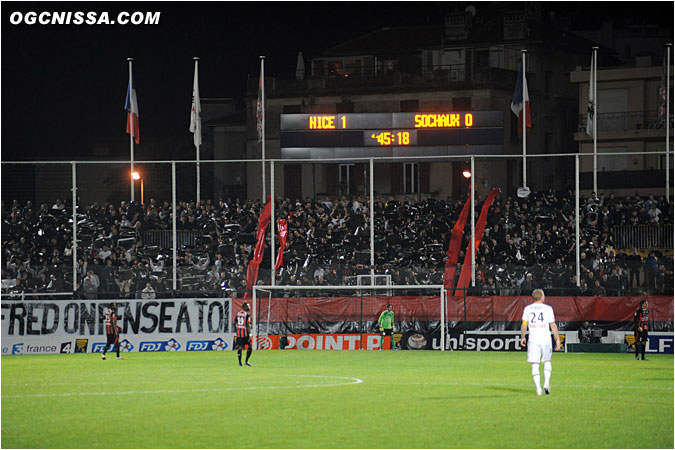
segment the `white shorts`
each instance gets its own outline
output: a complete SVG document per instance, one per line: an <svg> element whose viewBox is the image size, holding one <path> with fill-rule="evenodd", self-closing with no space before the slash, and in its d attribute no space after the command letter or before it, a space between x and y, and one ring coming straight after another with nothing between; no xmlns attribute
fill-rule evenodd
<svg viewBox="0 0 675 450"><path fill-rule="evenodd" d="M530 341L528 344L527 355L527 359L528 363L539 363L543 361L550 361L552 356L552 344L549 340L547 343L535 343Z"/></svg>

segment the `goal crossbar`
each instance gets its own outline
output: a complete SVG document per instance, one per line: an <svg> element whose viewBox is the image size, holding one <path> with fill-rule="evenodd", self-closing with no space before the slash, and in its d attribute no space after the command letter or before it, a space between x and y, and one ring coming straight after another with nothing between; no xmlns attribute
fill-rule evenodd
<svg viewBox="0 0 675 450"><path fill-rule="evenodd" d="M252 289L252 325L251 336L254 349L258 350L257 333L257 322L256 317L258 292L263 292L271 294L275 291L311 290L318 291L352 291L356 292L360 291L379 290L425 290L429 291L438 290L440 299L441 345L441 351L445 351L445 289L443 285L435 285L392 285L384 286L380 285L356 286L319 286L315 285L301 286L293 286L283 285L279 286L265 285L255 285Z"/></svg>

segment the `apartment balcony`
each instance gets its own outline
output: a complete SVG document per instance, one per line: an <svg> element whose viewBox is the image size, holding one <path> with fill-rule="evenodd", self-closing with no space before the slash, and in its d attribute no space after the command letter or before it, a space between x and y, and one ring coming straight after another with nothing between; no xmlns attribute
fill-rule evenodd
<svg viewBox="0 0 675 450"><path fill-rule="evenodd" d="M597 114L597 120L598 138L603 140L626 139L639 139L665 136L665 119L660 117L657 111L646 111L644 112L629 112L607 113ZM588 114L580 114L578 118L578 130L574 135L575 141L589 141L593 139L587 132ZM671 113L670 122L670 127L673 128L673 116Z"/></svg>
<svg viewBox="0 0 675 450"><path fill-rule="evenodd" d="M332 72L321 75L315 75L303 80L291 79L275 79L273 83L267 82L267 95L271 97L278 95L284 96L293 95L305 95L309 93L325 92L374 91L380 90L389 91L393 89L408 90L469 89L480 89L487 88L512 90L516 82L517 72L495 68L468 68L464 65L453 65L451 66L425 66L409 67L405 70L401 70L397 67L390 67L386 69L364 66L360 67L356 70L339 73ZM249 93L257 96L258 81L253 79L248 82Z"/></svg>

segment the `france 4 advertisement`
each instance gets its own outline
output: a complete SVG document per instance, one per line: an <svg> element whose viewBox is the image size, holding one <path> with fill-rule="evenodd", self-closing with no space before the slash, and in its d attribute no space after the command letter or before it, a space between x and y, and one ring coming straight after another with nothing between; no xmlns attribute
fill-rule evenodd
<svg viewBox="0 0 675 450"><path fill-rule="evenodd" d="M120 352L220 351L232 349L234 337L231 299L173 299L169 300L114 300L120 331ZM106 345L106 337L104 327L104 312L113 300L79 300L75 301L37 301L1 302L2 335L2 355L50 354L69 353L101 353Z"/></svg>

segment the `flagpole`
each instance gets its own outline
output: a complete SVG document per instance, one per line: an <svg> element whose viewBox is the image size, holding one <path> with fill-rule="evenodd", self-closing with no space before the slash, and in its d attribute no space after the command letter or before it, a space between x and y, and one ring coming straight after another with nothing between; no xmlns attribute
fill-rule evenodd
<svg viewBox="0 0 675 450"><path fill-rule="evenodd" d="M523 154L523 188L527 187L526 150L526 129L527 125L526 104L524 97L522 100L522 126ZM522 58L522 82L523 98L524 96L526 73L526 57L527 49L521 50ZM472 185L474 179L472 178ZM471 176L473 177L473 171Z"/></svg>
<svg viewBox="0 0 675 450"><path fill-rule="evenodd" d="M129 121L130 125L130 131L129 135L130 139L130 172L129 176L130 180L130 200L133 202L135 199L134 179L131 175L134 171L134 122L133 118ZM129 69L129 81L128 88L130 91L130 93L133 88L132 81L133 76L132 73L132 66L133 58L127 58Z"/></svg>
<svg viewBox="0 0 675 450"><path fill-rule="evenodd" d="M578 153L575 157L575 234L575 255L576 277L576 287L580 286L580 220L579 216L580 194L579 176L580 172L579 159Z"/></svg>
<svg viewBox="0 0 675 450"><path fill-rule="evenodd" d="M666 78L666 150L666 202L670 204L670 157L669 153L670 135L670 63L670 56L672 45L672 43L667 43L666 46L667 57Z"/></svg>
<svg viewBox="0 0 675 450"><path fill-rule="evenodd" d="M271 278L271 285L274 286L276 273L275 268L276 263L275 252L275 228L276 224L275 215L275 203L274 198L275 194L274 177L274 159L270 162L271 186L270 184L271 198L271 223L270 230L271 228L270 247L271 251L270 254L272 275Z"/></svg>
<svg viewBox="0 0 675 450"><path fill-rule="evenodd" d="M595 46L593 48L593 66L591 69L593 72L593 85L588 88L593 89L594 112L593 113L593 191L598 195L597 178L597 133L598 135L597 124L598 103L597 94L597 51L599 47Z"/></svg>
<svg viewBox="0 0 675 450"><path fill-rule="evenodd" d="M475 159L473 155L471 157L471 173L470 182L471 190L470 188L471 211L471 245L472 287L475 287L475 261L476 257L475 238L476 240L475 231L475 185ZM525 115L522 116L525 118Z"/></svg>
<svg viewBox="0 0 675 450"><path fill-rule="evenodd" d="M196 114L195 121L195 127L196 157L196 202L200 203L200 151L201 135L197 141L196 133L201 133L201 126L200 122L201 118L199 117L200 111L196 111L192 114ZM194 76L195 80L193 88L193 95L199 95L198 89L195 93L195 87L199 88L198 87L198 64L199 58L194 56L193 60L195 61L195 69ZM197 103L194 103L199 101L199 99L194 99L193 97L193 102L195 107L196 107Z"/></svg>
<svg viewBox="0 0 675 450"><path fill-rule="evenodd" d="M264 205L266 197L265 174L265 93L264 70L264 64L265 56L260 56L261 64L260 83L261 89L262 121L261 151L262 155L262 200Z"/></svg>

